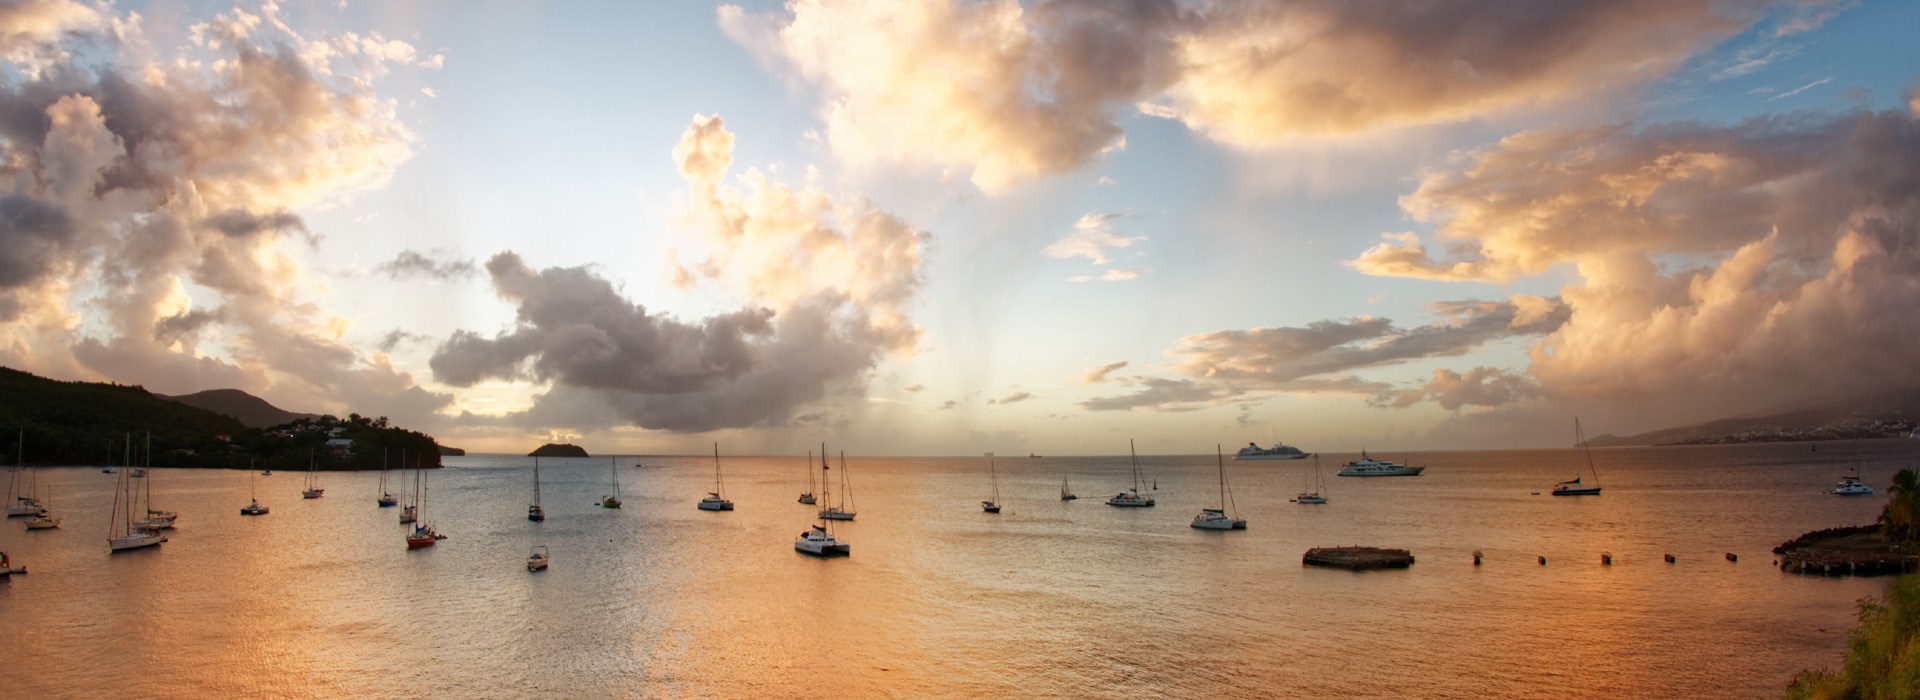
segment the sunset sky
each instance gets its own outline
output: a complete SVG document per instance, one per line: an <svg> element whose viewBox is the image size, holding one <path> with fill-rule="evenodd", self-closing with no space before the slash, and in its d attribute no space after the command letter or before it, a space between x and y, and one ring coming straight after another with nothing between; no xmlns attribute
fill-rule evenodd
<svg viewBox="0 0 1920 700"><path fill-rule="evenodd" d="M600 452L786 454L827 440L856 454L1118 454L1133 437L1143 452L1189 453L1279 439L1312 451L1568 446L1576 414L1590 434L1627 434L1920 382L1920 3L1891 1L1230 2L894 0L726 4L462 2L113 3L14 0L0 6L0 363L58 379L131 382L168 395L234 386L295 411L383 415L473 451L520 451L558 437Z"/></svg>

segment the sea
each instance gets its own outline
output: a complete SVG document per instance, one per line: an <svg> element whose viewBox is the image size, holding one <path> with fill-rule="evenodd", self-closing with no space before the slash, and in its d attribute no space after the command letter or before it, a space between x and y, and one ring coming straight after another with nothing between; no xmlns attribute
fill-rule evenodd
<svg viewBox="0 0 1920 700"><path fill-rule="evenodd" d="M895 458L851 454L831 471L837 502L844 474L858 519L834 525L852 555L824 560L794 552L792 540L817 520L796 498L819 473L816 457L719 455L721 489L737 510L706 513L694 504L716 485L713 455L540 459L543 524L525 518L533 493L533 458L497 455L451 457L429 475L422 517L448 537L434 547L408 551L396 508L378 508L382 473L318 473L324 498L300 498L308 474L157 468L146 481L154 506L181 514L159 548L109 554L106 542L118 479L94 465L33 470L62 526L28 533L17 518L0 527L0 548L30 572L0 584L0 697L565 697L1036 697L1777 698L1797 671L1839 667L1861 599L1881 594L1888 579L1811 577L1780 572L1769 549L1808 530L1873 522L1894 471L1920 461L1920 439L1836 443L1594 449L1592 458L1604 495L1572 498L1547 495L1584 460L1572 449L1372 454L1428 467L1420 477L1341 478L1332 473L1355 454L1322 455L1327 505L1294 504L1316 462L1225 459L1229 510L1250 522L1245 531L1195 531L1188 521L1223 500L1216 454L1138 456L1139 487L1158 506L1128 510L1103 501L1135 484L1130 457L993 457L1004 512L988 515L989 457ZM1418 559L1409 569L1359 572L1302 566L1310 546L1405 547ZM1825 491L1855 469L1881 493L1849 499ZM549 548L551 569L531 574L524 561L533 546ZM405 496L411 474L386 472L390 491ZM273 511L257 518L238 513L255 496ZM617 489L623 509L597 505ZM1081 498L1060 500L1063 481Z"/></svg>

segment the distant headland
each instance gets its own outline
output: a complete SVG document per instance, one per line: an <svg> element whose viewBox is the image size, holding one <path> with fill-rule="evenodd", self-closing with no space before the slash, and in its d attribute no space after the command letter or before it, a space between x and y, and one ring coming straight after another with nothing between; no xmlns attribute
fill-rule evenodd
<svg viewBox="0 0 1920 700"><path fill-rule="evenodd" d="M586 457L590 456L584 448L571 444L558 444L548 443L531 452L528 456L545 457Z"/></svg>

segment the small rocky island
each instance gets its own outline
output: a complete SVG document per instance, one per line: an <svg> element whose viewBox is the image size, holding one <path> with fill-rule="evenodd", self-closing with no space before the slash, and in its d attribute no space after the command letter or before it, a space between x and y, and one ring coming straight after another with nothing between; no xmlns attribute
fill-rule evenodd
<svg viewBox="0 0 1920 700"><path fill-rule="evenodd" d="M590 456L584 448L571 444L558 444L548 443L531 452L528 456L543 457L586 457Z"/></svg>

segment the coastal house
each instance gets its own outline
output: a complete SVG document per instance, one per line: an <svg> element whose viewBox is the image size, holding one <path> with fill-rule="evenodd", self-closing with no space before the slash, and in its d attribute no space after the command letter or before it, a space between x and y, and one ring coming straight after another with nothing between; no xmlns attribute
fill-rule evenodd
<svg viewBox="0 0 1920 700"><path fill-rule="evenodd" d="M325 447L333 452L336 456L343 457L348 456L351 452L351 448L354 440L346 438L331 438L325 442Z"/></svg>

